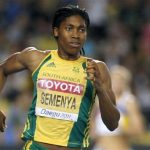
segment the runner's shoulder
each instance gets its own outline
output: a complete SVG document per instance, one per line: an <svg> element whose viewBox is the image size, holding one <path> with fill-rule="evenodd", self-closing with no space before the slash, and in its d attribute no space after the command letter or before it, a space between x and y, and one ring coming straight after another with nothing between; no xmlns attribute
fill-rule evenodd
<svg viewBox="0 0 150 150"><path fill-rule="evenodd" d="M33 47L28 47L24 49L20 52L20 58L22 59L26 59L30 60L35 59L41 59L45 57L46 55L50 53L50 50L38 50L37 48Z"/></svg>
<svg viewBox="0 0 150 150"><path fill-rule="evenodd" d="M100 70L105 72L109 72L109 69L105 62L103 61L98 60L94 59L93 61L97 64Z"/></svg>
<svg viewBox="0 0 150 150"><path fill-rule="evenodd" d="M106 67L106 65L104 61L102 61L88 57L86 57L87 60L91 60L95 62L97 64L101 66Z"/></svg>
<svg viewBox="0 0 150 150"><path fill-rule="evenodd" d="M104 61L99 60L87 57L87 60L91 60L96 63L100 71L104 71L105 73L108 72L109 72L109 71L108 67Z"/></svg>
<svg viewBox="0 0 150 150"><path fill-rule="evenodd" d="M27 55L36 55L34 56L39 55L45 55L49 53L50 53L51 50L40 50L34 47L28 47L24 49L23 48L22 53L23 53Z"/></svg>

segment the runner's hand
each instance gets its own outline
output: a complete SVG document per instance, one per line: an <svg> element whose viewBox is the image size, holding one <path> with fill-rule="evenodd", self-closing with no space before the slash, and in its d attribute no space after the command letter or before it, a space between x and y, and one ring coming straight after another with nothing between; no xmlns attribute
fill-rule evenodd
<svg viewBox="0 0 150 150"><path fill-rule="evenodd" d="M4 132L5 127L6 129L6 124L5 123L6 117L2 111L0 111L0 131L3 132Z"/></svg>
<svg viewBox="0 0 150 150"><path fill-rule="evenodd" d="M100 88L101 84L100 81L101 83L101 76L97 63L91 59L88 59L87 64L86 70L87 74L87 79L91 80L92 82L93 80L93 83L96 89Z"/></svg>

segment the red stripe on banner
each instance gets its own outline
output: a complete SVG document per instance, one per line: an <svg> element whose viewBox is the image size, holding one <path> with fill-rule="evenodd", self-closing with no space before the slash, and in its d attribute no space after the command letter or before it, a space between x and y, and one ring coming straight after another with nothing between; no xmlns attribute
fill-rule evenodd
<svg viewBox="0 0 150 150"><path fill-rule="evenodd" d="M55 80L43 79L39 79L37 83L38 87L42 89L49 89L49 90L61 92L75 94L80 95L84 94L83 93L84 86L83 85L70 82L63 81L59 80Z"/></svg>

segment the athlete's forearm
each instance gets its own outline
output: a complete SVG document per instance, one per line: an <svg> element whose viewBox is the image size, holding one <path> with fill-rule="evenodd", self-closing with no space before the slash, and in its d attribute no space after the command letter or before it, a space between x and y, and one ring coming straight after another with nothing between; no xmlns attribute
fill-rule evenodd
<svg viewBox="0 0 150 150"><path fill-rule="evenodd" d="M99 105L102 119L104 123L107 127L108 129L112 131L118 127L118 122L120 118L120 115L116 107L114 101L115 103L115 98L113 92L111 90L107 91L109 90L105 91L107 90L101 90L97 92L97 93L99 100Z"/></svg>
<svg viewBox="0 0 150 150"><path fill-rule="evenodd" d="M6 75L2 66L1 64L0 69L0 92L2 90L6 81L7 77L7 75Z"/></svg>
<svg viewBox="0 0 150 150"><path fill-rule="evenodd" d="M5 75L4 71L2 66L0 66L0 91L1 91L6 81L7 75ZM0 131L3 132L4 132L5 126L5 121L6 117L5 116L1 110L1 107L0 109Z"/></svg>

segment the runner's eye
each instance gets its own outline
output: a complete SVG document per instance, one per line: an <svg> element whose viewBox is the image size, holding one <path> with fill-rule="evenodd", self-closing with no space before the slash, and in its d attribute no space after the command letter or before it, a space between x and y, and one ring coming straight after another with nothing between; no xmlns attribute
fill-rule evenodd
<svg viewBox="0 0 150 150"><path fill-rule="evenodd" d="M71 31L72 27L68 26L66 27L66 31Z"/></svg>
<svg viewBox="0 0 150 150"><path fill-rule="evenodd" d="M80 28L79 31L84 33L86 30L85 28Z"/></svg>

